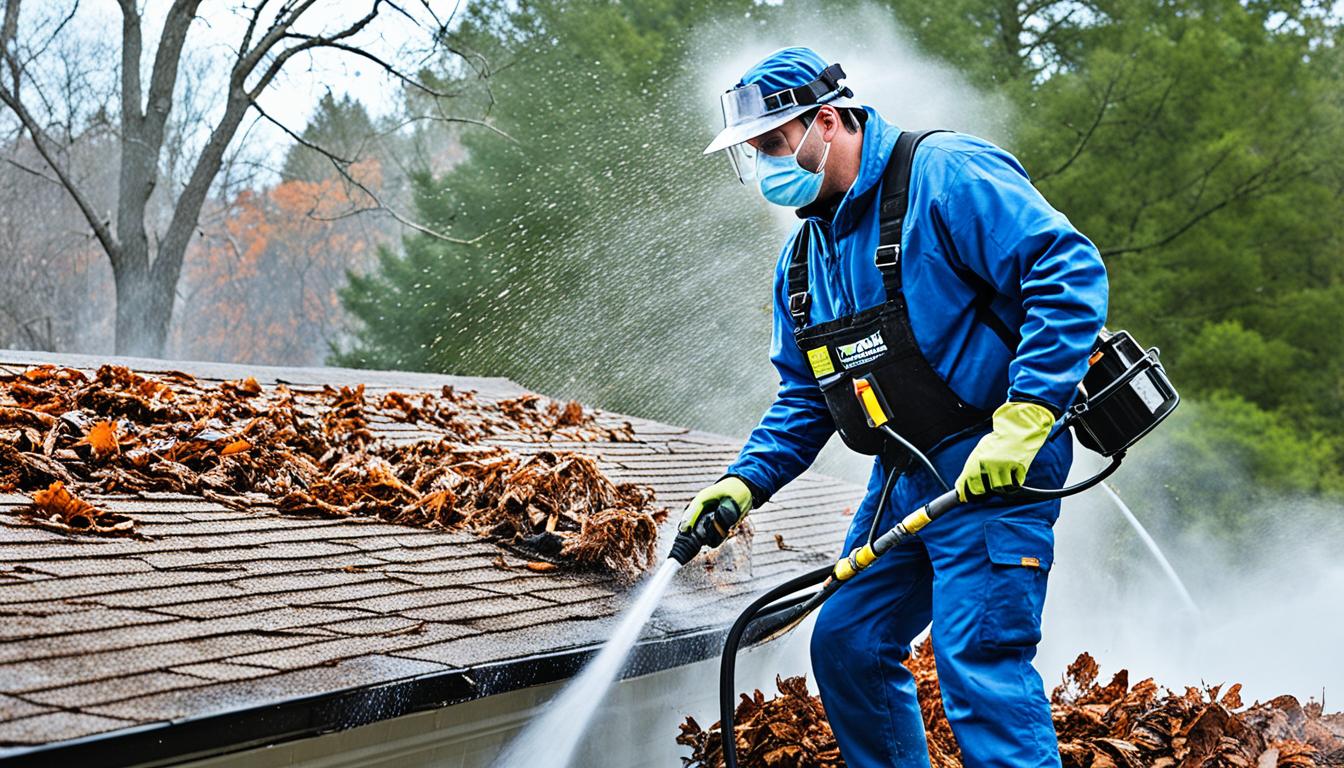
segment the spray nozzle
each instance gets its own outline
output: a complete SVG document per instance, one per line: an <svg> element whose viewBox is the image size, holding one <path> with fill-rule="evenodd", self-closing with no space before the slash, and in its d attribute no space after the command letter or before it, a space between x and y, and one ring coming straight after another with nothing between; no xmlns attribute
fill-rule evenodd
<svg viewBox="0 0 1344 768"><path fill-rule="evenodd" d="M730 498L718 499L714 507L705 509L690 530L679 532L673 543L669 557L684 566L705 547L717 548L729 535L734 527L744 516L736 503Z"/></svg>

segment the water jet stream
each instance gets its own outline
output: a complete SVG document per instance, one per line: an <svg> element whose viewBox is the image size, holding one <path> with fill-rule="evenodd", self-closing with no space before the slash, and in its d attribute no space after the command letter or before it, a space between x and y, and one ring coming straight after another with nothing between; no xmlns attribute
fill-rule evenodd
<svg viewBox="0 0 1344 768"><path fill-rule="evenodd" d="M569 764L607 691L620 673L643 628L662 599L680 565L669 558L640 590L599 654L553 699L545 703L543 713L527 725L494 763L495 768L536 768L540 766L563 768Z"/></svg>
<svg viewBox="0 0 1344 768"><path fill-rule="evenodd" d="M1121 498L1107 482L1100 485L1154 557L1188 610L1196 616L1200 615L1200 610L1177 573L1154 539Z"/></svg>

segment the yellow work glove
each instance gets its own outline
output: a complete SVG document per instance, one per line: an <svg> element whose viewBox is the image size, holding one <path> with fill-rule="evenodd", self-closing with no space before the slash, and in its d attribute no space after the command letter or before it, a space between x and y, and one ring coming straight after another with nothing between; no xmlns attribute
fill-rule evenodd
<svg viewBox="0 0 1344 768"><path fill-rule="evenodd" d="M746 484L739 478L729 475L697 493L684 511L679 527L680 532L690 532L695 526L705 508L718 506L710 503L725 498L732 499L738 508L740 515L739 519L744 518L752 507L752 493Z"/></svg>
<svg viewBox="0 0 1344 768"><path fill-rule="evenodd" d="M970 454L956 483L958 498L965 502L969 497L1016 488L1024 482L1031 463L1048 436L1056 420L1052 411L1038 404L1027 402L1006 402L993 413L993 430L983 437Z"/></svg>

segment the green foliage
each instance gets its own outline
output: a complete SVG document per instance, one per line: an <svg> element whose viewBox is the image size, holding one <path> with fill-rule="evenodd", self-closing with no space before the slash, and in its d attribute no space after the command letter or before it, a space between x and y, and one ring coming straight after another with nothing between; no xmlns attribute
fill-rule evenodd
<svg viewBox="0 0 1344 768"><path fill-rule="evenodd" d="M1184 404L1162 428L1162 439L1142 442L1134 450L1118 480L1122 493L1138 509L1166 511L1168 519L1212 538L1247 541L1264 524L1264 510L1282 503L1283 496L1318 494L1337 495L1344 491L1344 474L1340 468L1337 447L1327 435L1298 429L1284 413L1267 411L1239 397L1215 394L1202 401Z"/></svg>
<svg viewBox="0 0 1344 768"><path fill-rule="evenodd" d="M281 172L282 179L315 182L331 177L333 173L332 162L323 150L345 160L356 161L368 155L370 142L376 131L373 121L361 102L347 94L338 99L329 90L321 98L302 135L303 139L322 151L298 143L294 144L287 153Z"/></svg>

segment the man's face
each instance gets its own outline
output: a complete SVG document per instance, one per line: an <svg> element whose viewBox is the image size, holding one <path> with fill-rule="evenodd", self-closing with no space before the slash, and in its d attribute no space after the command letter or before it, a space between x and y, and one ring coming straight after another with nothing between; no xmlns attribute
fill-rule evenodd
<svg viewBox="0 0 1344 768"><path fill-rule="evenodd" d="M801 118L795 119L775 129L749 140L748 144L758 152L773 156L788 156L797 151L797 159L800 166L813 174L817 171L822 159L826 141L830 139L838 122L838 114L830 107L823 107L813 115L812 122L819 123L812 126L810 131ZM800 142L804 145L799 149Z"/></svg>

